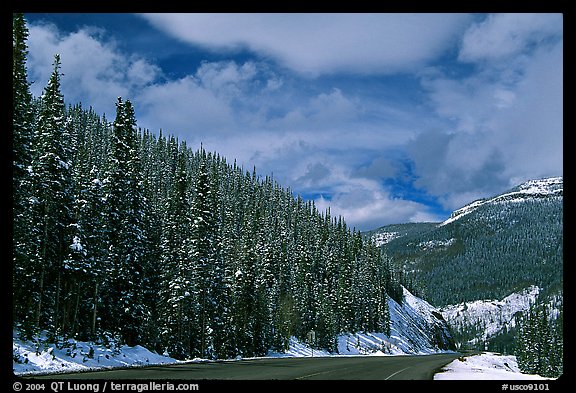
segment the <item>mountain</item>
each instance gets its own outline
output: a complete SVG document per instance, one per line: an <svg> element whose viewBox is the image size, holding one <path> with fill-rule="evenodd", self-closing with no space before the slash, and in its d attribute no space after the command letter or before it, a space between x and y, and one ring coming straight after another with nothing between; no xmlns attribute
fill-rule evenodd
<svg viewBox="0 0 576 393"><path fill-rule="evenodd" d="M531 304L538 302L547 303L553 314L558 313L562 303L563 273L563 177L556 177L528 181L493 197L476 200L453 212L450 218L440 223L415 223L388 225L367 233L386 253L397 271L401 272L401 282L414 292L436 306L450 326L454 338L461 345L507 352L512 347L517 315L527 312Z"/></svg>
<svg viewBox="0 0 576 393"><path fill-rule="evenodd" d="M434 307L424 300L412 294L407 289L403 287L403 298L401 302L397 302L391 298L387 299L390 312L390 336L383 333L367 333L341 334L338 338L338 353L342 355L371 354L377 354L381 353L394 355L409 354L429 354L449 350L456 350L456 344L446 321L438 309Z"/></svg>
<svg viewBox="0 0 576 393"><path fill-rule="evenodd" d="M563 177L555 177L538 180L530 180L504 193L491 198L477 200L453 212L450 218L440 224L440 226L446 225L455 221L470 213L471 213L482 207L490 204L507 203L519 203L526 202L540 198L563 197Z"/></svg>
<svg viewBox="0 0 576 393"><path fill-rule="evenodd" d="M511 344L511 337L507 334L516 328L516 317L528 311L531 305L537 301L540 292L540 288L532 286L498 300L489 299L470 301L444 307L439 311L450 326L452 331L460 345L476 347L480 344L490 342L499 346L499 352L507 352Z"/></svg>
<svg viewBox="0 0 576 393"><path fill-rule="evenodd" d="M386 226L370 232L369 236L378 242L397 268L403 272L405 281L414 282L427 300L437 307L484 299L500 299L529 287L536 286L542 289L542 296L552 295L562 290L563 274L563 177L555 177L528 181L494 197L477 200L453 212L450 218L441 223L423 223Z"/></svg>

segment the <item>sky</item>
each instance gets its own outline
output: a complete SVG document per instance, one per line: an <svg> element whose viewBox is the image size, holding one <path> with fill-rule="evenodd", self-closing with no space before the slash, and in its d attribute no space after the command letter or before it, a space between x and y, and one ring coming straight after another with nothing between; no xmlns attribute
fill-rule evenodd
<svg viewBox="0 0 576 393"><path fill-rule="evenodd" d="M296 14L205 14L65 14L25 14L29 28L27 68L33 95L40 96L53 68L54 53L61 54L62 90L67 104L81 103L113 121L117 96L133 101L138 127L184 139L189 147L215 151L251 171L254 166L261 177L272 175L281 185L314 202L321 211L329 207L333 216L342 215L350 226L364 231L395 223L444 221L451 212L477 199L492 196L530 179L563 175L563 14L398 14Z"/></svg>

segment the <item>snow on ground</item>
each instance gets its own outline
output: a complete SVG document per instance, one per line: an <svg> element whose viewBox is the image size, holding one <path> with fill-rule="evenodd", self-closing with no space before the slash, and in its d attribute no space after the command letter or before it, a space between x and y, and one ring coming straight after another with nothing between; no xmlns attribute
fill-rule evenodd
<svg viewBox="0 0 576 393"><path fill-rule="evenodd" d="M450 218L439 224L438 228L457 220L474 211L482 205L492 203L499 203L522 202L526 200L526 197L535 196L541 196L545 195L562 197L563 193L563 177L555 177L536 180L531 180L524 183L517 187L517 190L507 193L498 195L492 198L486 199L481 199L473 202L453 212Z"/></svg>
<svg viewBox="0 0 576 393"><path fill-rule="evenodd" d="M177 363L177 360L151 352L140 346L131 347L122 345L117 351L100 346L73 340L66 341L67 348L57 349L54 344L44 345L36 352L36 343L20 341L14 334L13 345L13 355L23 362L28 359L25 364L14 362L14 373L18 375L83 371L92 369ZM493 353L482 353L484 354L465 357L455 360L434 376L435 380L525 380L548 379L540 376L520 373L515 356L503 356ZM340 355L335 355L323 350L313 350L306 344L291 337L289 350L284 353L269 352L268 357L314 357L360 355L373 355L377 356L407 354L399 350L398 346L390 345L390 338L380 333L360 333L339 336L338 345ZM190 362L205 362L205 359L195 359ZM90 348L94 349L91 355ZM430 349L430 353L436 353Z"/></svg>
<svg viewBox="0 0 576 393"><path fill-rule="evenodd" d="M484 341L498 333L506 327L510 328L514 326L514 317L516 313L528 311L531 303L534 303L540 291L537 286L530 286L521 291L512 294L500 300L479 300L443 307L440 312L446 320L450 326L459 328L463 325L470 326L479 326L483 327L483 332L481 337L477 337Z"/></svg>
<svg viewBox="0 0 576 393"><path fill-rule="evenodd" d="M331 356L330 352L323 350L313 350L310 346L305 343L298 340L294 337L291 337L289 343L289 349L284 352L278 352L270 351L267 357L283 358L284 357L309 357L313 356L318 357L327 356Z"/></svg>
<svg viewBox="0 0 576 393"><path fill-rule="evenodd" d="M554 177L550 178L535 180L531 180L526 182L519 186L519 192L525 194L538 194L542 195L551 194L556 194L563 190L563 177Z"/></svg>
<svg viewBox="0 0 576 393"><path fill-rule="evenodd" d="M18 337L18 333L13 331L13 370L16 375L82 371L93 369L175 363L176 359L154 353L141 346L130 347L125 344L116 350L100 345L69 339L56 345L47 343L45 336L36 341L23 341Z"/></svg>
<svg viewBox="0 0 576 393"><path fill-rule="evenodd" d="M294 337L290 338L289 349L284 353L270 352L267 357L307 357L311 356L386 355L430 354L444 352L434 340L443 325L436 315L440 315L437 309L404 289L404 297L402 305L389 298L388 303L390 315L390 336L383 333L365 333L343 334L338 336L338 353L331 353L325 350L312 349L307 343L299 341ZM13 371L17 374L85 371L91 369L136 366L158 364L177 363L176 359L154 353L141 346L130 347L125 345L115 349L104 346L70 339L56 343L47 343L47 338L43 336L34 341L24 341L19 338L18 331L13 331ZM190 362L206 362L206 359L194 359Z"/></svg>
<svg viewBox="0 0 576 393"><path fill-rule="evenodd" d="M378 247L388 243L392 240L401 236L398 232L381 232L383 233L378 233L372 236L372 238L375 242Z"/></svg>
<svg viewBox="0 0 576 393"><path fill-rule="evenodd" d="M479 200L471 203L461 208L454 211L451 215L451 217L446 220L438 225L438 227L440 227L448 224L461 218L477 209L477 208L485 203L485 200Z"/></svg>
<svg viewBox="0 0 576 393"><path fill-rule="evenodd" d="M494 353L487 352L483 354L464 357L458 359L445 366L442 371L434 375L434 380L534 380L551 379L536 375L524 374L519 371L515 356L504 356Z"/></svg>

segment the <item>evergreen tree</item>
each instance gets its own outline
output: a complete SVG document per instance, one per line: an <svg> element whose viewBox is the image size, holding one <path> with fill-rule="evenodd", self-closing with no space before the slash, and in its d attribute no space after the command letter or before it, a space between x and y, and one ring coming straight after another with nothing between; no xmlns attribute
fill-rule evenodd
<svg viewBox="0 0 576 393"><path fill-rule="evenodd" d="M109 301L107 305L108 321L106 328L120 335L123 341L131 345L137 343L140 337L142 325L146 311L142 300L145 265L145 235L143 226L145 201L143 196L134 111L130 101L123 102L119 96L116 106L117 112L113 127L112 143L109 160L109 168L104 182L106 195L107 219L108 255L106 268L108 281L105 288Z"/></svg>
<svg viewBox="0 0 576 393"><path fill-rule="evenodd" d="M33 141L33 130L34 115L32 104L32 97L27 79L27 73L26 64L28 31L23 14L13 14L13 127L12 131L13 139L13 194L13 298L18 300L13 307L14 319L23 323L22 328L27 331L33 330L33 321L28 312L35 306L28 288L34 285L35 275L35 267L30 265L39 247L37 230L33 225L32 209L33 203L31 170Z"/></svg>
<svg viewBox="0 0 576 393"><path fill-rule="evenodd" d="M170 355L179 358L190 358L197 354L199 330L197 317L198 309L198 301L195 278L193 274L194 268L192 256L192 215L189 199L189 176L187 172L185 151L180 153L172 191L167 203L167 212L163 227L161 247L162 252L161 267L162 282L160 296L161 327L162 341L164 347Z"/></svg>
<svg viewBox="0 0 576 393"><path fill-rule="evenodd" d="M200 331L200 357L215 357L215 329L218 325L217 307L220 294L217 292L223 289L223 271L221 261L221 244L218 239L219 226L213 186L210 181L210 176L208 171L206 154L204 150L200 150L199 165L195 186L195 192L192 207L192 216L193 220L191 233L192 249L192 259L194 264L198 298Z"/></svg>
<svg viewBox="0 0 576 393"><path fill-rule="evenodd" d="M65 121L65 110L63 96L60 90L60 56L55 54L54 68L41 100L36 140L38 144L36 153L32 163L34 180L36 226L39 232L39 253L35 259L38 278L38 293L36 315L36 326L49 326L53 330L59 328L62 321L59 321L62 282L64 270L64 260L72 239L67 238L67 232L72 221L72 186L71 163L69 159L68 136Z"/></svg>
<svg viewBox="0 0 576 393"><path fill-rule="evenodd" d="M516 337L516 345L515 354L517 358L519 367L522 372L532 374L538 374L547 377L557 377L562 374L563 368L563 344L561 323L562 319L551 318L548 310L548 306L542 303L531 305L527 313L517 320L518 329Z"/></svg>

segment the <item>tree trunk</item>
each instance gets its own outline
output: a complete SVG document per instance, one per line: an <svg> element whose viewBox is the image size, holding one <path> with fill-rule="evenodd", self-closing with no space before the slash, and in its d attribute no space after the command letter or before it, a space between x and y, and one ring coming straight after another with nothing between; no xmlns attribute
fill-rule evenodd
<svg viewBox="0 0 576 393"><path fill-rule="evenodd" d="M42 300L44 288L44 279L45 269L43 265L42 267L40 276L39 289L39 295L37 307L36 314L35 328L39 330L40 330L40 323L42 308Z"/></svg>
<svg viewBox="0 0 576 393"><path fill-rule="evenodd" d="M92 334L95 339L96 335L96 324L97 316L98 296L98 283L97 281L95 285L94 296L93 308L92 325Z"/></svg>
<svg viewBox="0 0 576 393"><path fill-rule="evenodd" d="M77 320L79 307L80 297L80 285L78 281L76 284L76 302L75 307L72 324L72 333L75 333L77 330Z"/></svg>

